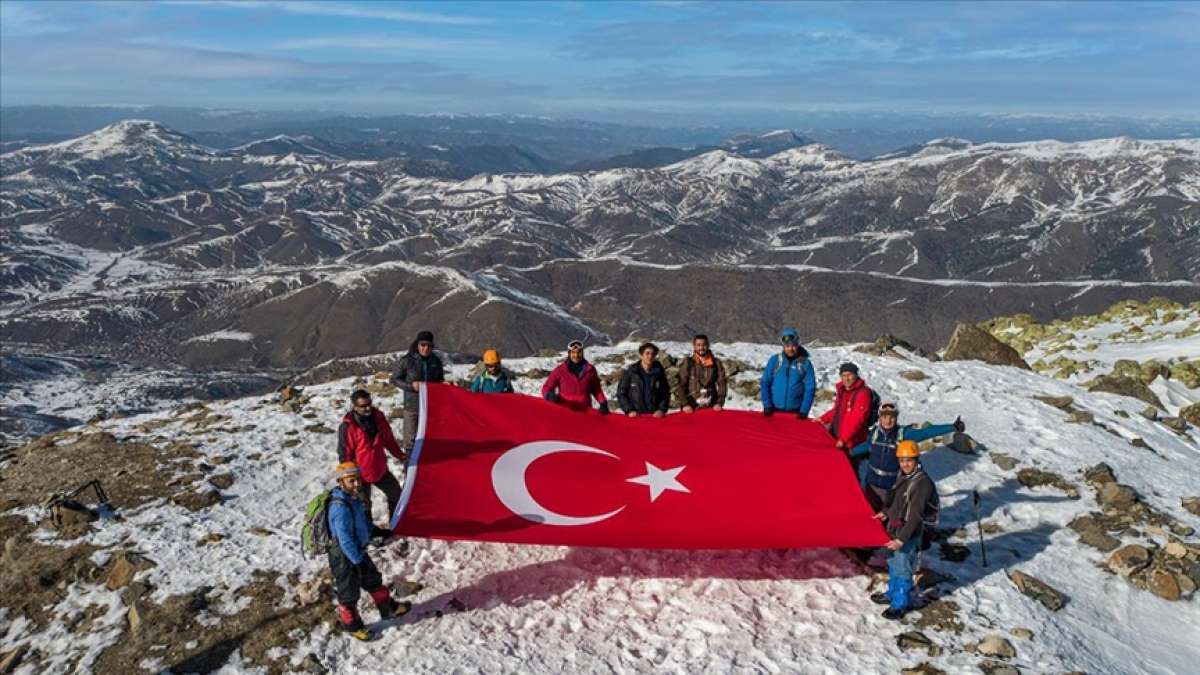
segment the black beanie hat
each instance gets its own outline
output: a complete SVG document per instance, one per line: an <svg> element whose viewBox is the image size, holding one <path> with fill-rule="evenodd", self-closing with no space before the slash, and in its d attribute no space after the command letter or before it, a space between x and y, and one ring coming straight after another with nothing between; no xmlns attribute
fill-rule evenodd
<svg viewBox="0 0 1200 675"><path fill-rule="evenodd" d="M434 343L434 337L432 331L420 331L417 335L416 340L419 344L419 342L428 342L432 344Z"/></svg>
<svg viewBox="0 0 1200 675"><path fill-rule="evenodd" d="M851 362L847 362L842 364L839 368L839 373L849 372L854 374L854 375L858 376L859 372L857 365Z"/></svg>

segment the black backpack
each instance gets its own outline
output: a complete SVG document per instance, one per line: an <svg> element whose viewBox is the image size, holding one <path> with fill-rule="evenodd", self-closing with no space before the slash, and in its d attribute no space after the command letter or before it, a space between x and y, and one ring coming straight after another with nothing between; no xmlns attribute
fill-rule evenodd
<svg viewBox="0 0 1200 675"><path fill-rule="evenodd" d="M876 391L868 387L870 395L870 406L866 426L869 430L877 424L879 417L879 408L882 402L881 398Z"/></svg>

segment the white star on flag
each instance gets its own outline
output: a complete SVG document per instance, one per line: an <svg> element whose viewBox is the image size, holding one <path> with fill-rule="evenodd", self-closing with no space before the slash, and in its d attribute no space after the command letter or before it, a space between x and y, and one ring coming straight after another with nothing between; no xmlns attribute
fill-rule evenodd
<svg viewBox="0 0 1200 675"><path fill-rule="evenodd" d="M690 493L689 489L681 484L676 478L686 466L681 466L666 470L661 469L650 463L645 461L647 474L628 479L627 482L648 486L650 490L650 501L654 502L664 491L669 490Z"/></svg>

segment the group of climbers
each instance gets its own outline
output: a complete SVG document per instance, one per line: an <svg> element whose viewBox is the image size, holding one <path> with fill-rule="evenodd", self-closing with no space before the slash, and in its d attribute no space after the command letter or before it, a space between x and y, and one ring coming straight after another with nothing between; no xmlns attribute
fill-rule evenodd
<svg viewBox="0 0 1200 675"><path fill-rule="evenodd" d="M356 637L367 638L355 606L361 589L368 591L385 619L408 610L408 605L392 601L365 549L369 540L386 538L391 531L371 524L371 492L376 487L386 495L389 515L395 512L403 488L388 468L386 452L403 461L414 448L420 424L420 389L424 384L445 382L445 366L434 350L433 333L422 330L402 359L393 381L403 390L403 447L397 441L386 418L365 390L356 390L338 432L338 486L331 494L328 523L333 534L329 558L335 582L341 626ZM883 616L896 619L911 607L913 581L930 511L937 508L937 490L919 463L918 442L966 429L960 417L951 424L918 427L898 425L899 408L895 402L881 402L851 362L839 366L833 406L818 419L854 467L866 499L889 535L888 591L871 596L874 601L889 605ZM679 362L674 387L658 358L659 348L650 341L639 346L637 361L623 369L617 389L617 403L624 415L665 417L674 398L682 412L689 414L703 408L720 411L727 401L728 377L724 364L712 353L707 335L696 334L692 341L692 354ZM780 334L781 350L767 360L760 380L762 415L769 417L779 411L807 421L816 395L816 373L809 354L800 342L798 332L789 328ZM577 411L592 410L594 400L603 416L611 411L596 368L586 359L583 341L571 340L565 358L550 373L540 391L546 400ZM503 367L498 351L489 348L483 355L481 371L468 382L471 391L481 393L514 393L513 376Z"/></svg>

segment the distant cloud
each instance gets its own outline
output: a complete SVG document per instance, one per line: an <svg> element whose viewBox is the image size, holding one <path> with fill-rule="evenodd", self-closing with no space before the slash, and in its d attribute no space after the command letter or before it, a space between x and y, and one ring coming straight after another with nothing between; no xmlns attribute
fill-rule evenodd
<svg viewBox="0 0 1200 675"><path fill-rule="evenodd" d="M38 11L29 4L5 1L0 3L0 32L7 35L21 36L40 35L67 31L69 28L57 22Z"/></svg>
<svg viewBox="0 0 1200 675"><path fill-rule="evenodd" d="M397 8L393 5L384 6L380 3L370 2L363 4L343 2L276 0L176 0L175 4L218 6L239 9L272 9L298 15L329 16L401 22L452 25L475 25L491 23L492 19L484 17L417 11Z"/></svg>

